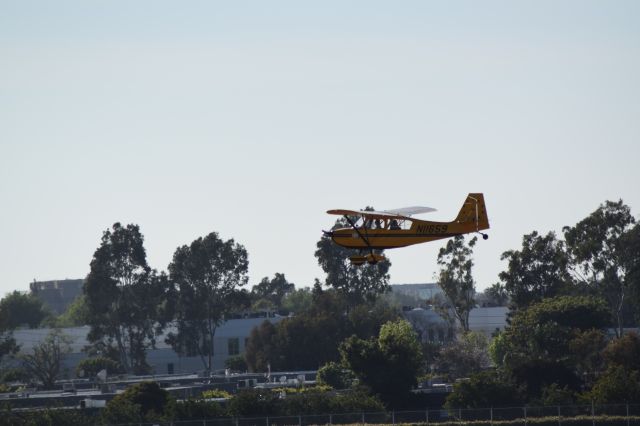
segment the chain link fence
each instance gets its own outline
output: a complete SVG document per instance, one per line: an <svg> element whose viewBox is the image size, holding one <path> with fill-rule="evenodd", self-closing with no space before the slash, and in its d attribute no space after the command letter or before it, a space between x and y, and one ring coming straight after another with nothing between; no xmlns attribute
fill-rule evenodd
<svg viewBox="0 0 640 426"><path fill-rule="evenodd" d="M450 425L489 426L571 426L640 426L640 404L621 404L617 405L586 405L465 409L431 409L406 411L311 414L292 416L232 417L147 423L135 423L112 425L113 426L281 426L335 425L356 424L419 424L423 425L436 424L440 426Z"/></svg>

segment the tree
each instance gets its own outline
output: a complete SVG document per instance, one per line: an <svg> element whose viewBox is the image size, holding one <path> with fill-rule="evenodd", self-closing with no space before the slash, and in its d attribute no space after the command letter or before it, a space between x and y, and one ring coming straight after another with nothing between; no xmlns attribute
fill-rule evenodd
<svg viewBox="0 0 640 426"><path fill-rule="evenodd" d="M417 337L408 321L400 320L393 322L388 322L381 327L378 339L363 340L353 336L347 339L341 344L340 349L343 364L349 367L360 381L385 400L392 403L400 401L408 395L411 389L417 382L417 377L422 367L422 353Z"/></svg>
<svg viewBox="0 0 640 426"><path fill-rule="evenodd" d="M493 285L487 288L481 293L476 296L476 303L481 306L488 307L496 307L507 306L509 302L509 296L505 286L501 283L494 283Z"/></svg>
<svg viewBox="0 0 640 426"><path fill-rule="evenodd" d="M359 252L354 249L349 249L336 245L329 236L324 235L317 243L315 255L320 266L327 275L324 284L336 290L345 296L349 308L366 301L373 301L381 294L389 290L389 276L388 272L391 264L389 260L385 260L373 265L368 264L357 266L351 264L349 258ZM346 219L338 219L332 229L342 228L348 226Z"/></svg>
<svg viewBox="0 0 640 426"><path fill-rule="evenodd" d="M273 279L269 279L268 277L264 277L259 284L252 287L251 294L255 300L262 300L260 299L268 300L276 308L281 308L284 297L295 290L295 285L287 281L284 274L276 273Z"/></svg>
<svg viewBox="0 0 640 426"><path fill-rule="evenodd" d="M573 227L563 227L564 234L573 267L571 271L577 281L593 289L607 301L613 319L616 325L616 336L622 336L624 325L623 315L627 302L628 290L632 284L631 280L632 276L628 276L630 260L628 251L633 241L624 237L630 232L635 220L631 214L629 207L620 200L616 202L607 201L587 217ZM634 257L637 259L640 255L636 252Z"/></svg>
<svg viewBox="0 0 640 426"><path fill-rule="evenodd" d="M292 317L286 318L275 325L265 322L259 328L254 330L248 340L245 355L249 368L253 371L266 371L266 366L269 362L273 370L303 370L316 369L330 361L337 361L340 357L337 346L347 337L353 335L366 339L378 335L380 328L385 322L397 319L398 313L381 305L367 306L357 306L347 312L347 303L341 294L332 289L324 291L318 288L313 297L314 301L310 308Z"/></svg>
<svg viewBox="0 0 640 426"><path fill-rule="evenodd" d="M466 245L464 235L458 235L447 242L446 246L439 251L437 262L441 267L438 276L438 285L442 288L447 304L436 306L444 317L450 308L464 332L469 331L469 313L475 304L474 296L475 292L475 284L472 274L473 261L471 257L477 237L473 237Z"/></svg>
<svg viewBox="0 0 640 426"><path fill-rule="evenodd" d="M205 368L209 370L213 369L214 338L217 327L224 319L226 315L239 307L240 302L243 298L239 288L247 283L248 257L245 248L232 239L224 241L213 231L203 238L199 238L193 241L190 246L184 245L175 251L172 262L169 266L170 280L176 288L176 299L175 314L177 333L170 333L167 341L178 353L199 354Z"/></svg>
<svg viewBox="0 0 640 426"><path fill-rule="evenodd" d="M599 299L587 296L561 296L553 298L546 299L531 306L527 309L519 311L514 315L509 326L504 331L505 356L504 360L507 367L514 368L521 364L534 360L543 360L555 362L563 362L573 359L570 347L571 341L581 333L591 330L604 330L608 323L609 317L605 303Z"/></svg>
<svg viewBox="0 0 640 426"><path fill-rule="evenodd" d="M87 358L79 362L76 368L76 373L78 377L93 378L101 371L105 370L109 375L121 372L122 368L118 363L109 358L103 357L96 357L94 358Z"/></svg>
<svg viewBox="0 0 640 426"><path fill-rule="evenodd" d="M73 301L64 312L53 321L56 327L73 327L86 325L90 316L85 294L81 294L73 300Z"/></svg>
<svg viewBox="0 0 640 426"><path fill-rule="evenodd" d="M569 259L562 241L557 240L555 233L550 232L543 237L535 231L530 234L524 235L521 250L510 250L503 253L500 260L508 260L507 270L500 273L499 277L511 301L511 307L513 311L523 309L546 298L566 294L571 282L568 272L568 265Z"/></svg>
<svg viewBox="0 0 640 426"><path fill-rule="evenodd" d="M238 355L229 357L225 361L225 367L232 371L239 372L247 372L247 364L243 355Z"/></svg>
<svg viewBox="0 0 640 426"><path fill-rule="evenodd" d="M628 370L621 366L612 366L605 371L598 379L591 390L587 395L590 399L599 404L628 403L636 403L640 402L640 372Z"/></svg>
<svg viewBox="0 0 640 426"><path fill-rule="evenodd" d="M608 366L619 366L629 370L640 371L640 338L636 332L630 332L619 338L611 341L606 347L603 352L603 356L605 361Z"/></svg>
<svg viewBox="0 0 640 426"><path fill-rule="evenodd" d="M0 323L6 329L14 329L21 326L27 326L30 328L37 328L48 315L41 301L35 295L21 293L17 291L13 292L4 297L0 302Z"/></svg>
<svg viewBox="0 0 640 426"><path fill-rule="evenodd" d="M71 352L71 339L58 329L53 329L47 336L43 342L36 345L33 349L33 353L22 355L21 357L24 368L30 376L34 377L40 381L45 389L50 389L54 387L55 381L61 373L62 363L64 356Z"/></svg>
<svg viewBox="0 0 640 426"><path fill-rule="evenodd" d="M335 389L344 389L350 387L354 378L353 373L342 365L335 362L329 362L317 370L317 380L318 384L331 386Z"/></svg>
<svg viewBox="0 0 640 426"><path fill-rule="evenodd" d="M123 423L141 423L147 421L156 421L162 418L172 399L167 391L163 389L155 382L141 382L128 387L124 392L117 395L109 402L101 414L106 423L110 424Z"/></svg>
<svg viewBox="0 0 640 426"><path fill-rule="evenodd" d="M253 372L264 372L268 371L271 362L274 362L279 359L278 347L274 344L277 331L275 325L266 320L259 327L255 327L252 331L247 342L245 353L245 357L249 370Z"/></svg>
<svg viewBox="0 0 640 426"><path fill-rule="evenodd" d="M468 380L455 383L451 394L447 396L445 405L446 409L500 407L502 406L511 407L518 405L522 402L517 386L508 379L493 371L476 373Z"/></svg>
<svg viewBox="0 0 640 426"><path fill-rule="evenodd" d="M118 360L126 371L144 375L148 370L146 359L146 348L154 346L156 337L160 332L163 325L160 310L167 286L166 276L151 270L146 261L146 254L143 244L143 237L137 225L128 224L125 228L119 223L115 223L111 230L106 230L103 234L100 247L95 251L83 289L89 314L87 321L91 328L87 339L93 344L106 348L115 346L118 356Z"/></svg>
<svg viewBox="0 0 640 426"><path fill-rule="evenodd" d="M293 313L298 314L308 310L313 302L312 298L313 298L310 288L307 287L299 289L294 289L284 296L282 303L282 308L287 311Z"/></svg>
<svg viewBox="0 0 640 426"><path fill-rule="evenodd" d="M452 378L464 378L488 368L490 364L488 349L488 341L484 334L475 332L468 332L463 334L457 340L450 344L441 348L436 364L436 372L445 374Z"/></svg>

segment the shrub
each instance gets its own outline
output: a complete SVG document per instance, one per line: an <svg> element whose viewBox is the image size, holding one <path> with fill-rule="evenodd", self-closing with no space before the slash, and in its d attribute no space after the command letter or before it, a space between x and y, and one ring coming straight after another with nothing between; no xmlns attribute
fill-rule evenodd
<svg viewBox="0 0 640 426"><path fill-rule="evenodd" d="M317 383L329 386L335 389L344 389L350 387L355 378L352 372L336 362L329 362L320 368L317 373Z"/></svg>
<svg viewBox="0 0 640 426"><path fill-rule="evenodd" d="M224 390L220 389L211 389L202 392L202 397L205 398L231 398L232 396L230 393Z"/></svg>
<svg viewBox="0 0 640 426"><path fill-rule="evenodd" d="M122 372L122 369L119 363L109 358L103 357L96 357L94 358L87 358L79 362L76 368L76 373L79 377L82 371L83 373L83 377L95 377L102 369L106 370L109 375Z"/></svg>
<svg viewBox="0 0 640 426"><path fill-rule="evenodd" d="M146 420L151 421L162 418L167 405L171 400L169 394L164 390L155 382L142 382L129 387L122 393L113 398L107 405L103 413L104 419L111 423L141 422Z"/></svg>
<svg viewBox="0 0 640 426"><path fill-rule="evenodd" d="M247 363L242 355L238 355L227 358L225 361L225 367L232 371L245 372L248 370Z"/></svg>

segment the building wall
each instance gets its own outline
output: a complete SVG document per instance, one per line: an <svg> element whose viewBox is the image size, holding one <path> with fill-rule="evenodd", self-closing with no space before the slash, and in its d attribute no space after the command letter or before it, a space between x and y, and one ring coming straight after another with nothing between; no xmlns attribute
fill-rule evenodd
<svg viewBox="0 0 640 426"><path fill-rule="evenodd" d="M77 297L82 293L83 279L66 279L64 280L42 281L35 281L30 284L31 292L39 299L53 312L58 315L64 312L73 301Z"/></svg>
<svg viewBox="0 0 640 426"><path fill-rule="evenodd" d="M246 351L246 342L252 330L266 320L273 323L278 322L284 318L278 316L270 318L255 318L233 319L226 322L217 328L214 340L213 370L223 370L226 359L234 355L229 353L230 346L228 342L233 341L230 349L237 349L239 355ZM157 340L156 347L147 351L147 361L151 367L154 374L168 374L171 369L176 373L191 373L204 370L204 366L199 356L193 357L180 356L170 346L165 343L165 339L168 333L176 330L170 326ZM71 353L65 356L63 363L63 368L68 378L75 377L75 370L79 362L88 356L81 350L89 344L87 337L90 326L63 328L62 333L68 336L71 342ZM33 329L15 330L14 337L24 353L31 353L34 347L43 341L52 330L46 329Z"/></svg>

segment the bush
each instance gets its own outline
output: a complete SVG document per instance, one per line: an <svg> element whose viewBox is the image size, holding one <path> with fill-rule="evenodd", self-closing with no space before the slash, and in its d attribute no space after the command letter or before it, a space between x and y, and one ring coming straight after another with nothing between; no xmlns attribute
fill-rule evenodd
<svg viewBox="0 0 640 426"><path fill-rule="evenodd" d="M79 362L76 368L76 374L80 377L82 371L83 373L83 377L94 378L102 369L107 370L107 374L111 375L114 374L123 372L123 371L119 363L109 358L103 357L98 357L94 358L87 358Z"/></svg>
<svg viewBox="0 0 640 426"><path fill-rule="evenodd" d="M337 363L333 362L329 362L320 368L317 373L317 383L329 386L335 389L342 389L349 388L355 378L352 371L349 370Z"/></svg>
<svg viewBox="0 0 640 426"><path fill-rule="evenodd" d="M225 360L225 367L233 371L242 372L246 372L248 369L247 363L242 355L238 355L230 357Z"/></svg>
<svg viewBox="0 0 640 426"><path fill-rule="evenodd" d="M455 384L453 392L446 399L445 407L449 409L458 408L479 408L509 406L518 405L521 401L518 395L518 390L515 385L501 377L495 372L490 371L472 375L470 379Z"/></svg>
<svg viewBox="0 0 640 426"><path fill-rule="evenodd" d="M230 393L224 390L218 389L211 389L202 392L202 397L205 398L231 398L232 396Z"/></svg>
<svg viewBox="0 0 640 426"><path fill-rule="evenodd" d="M209 402L201 400L192 399L179 402L173 401L165 408L165 416L175 421L210 419L210 418L223 417L227 415L226 410L218 402Z"/></svg>
<svg viewBox="0 0 640 426"><path fill-rule="evenodd" d="M109 423L121 423L150 421L161 419L164 414L166 406L171 400L169 394L164 390L155 382L142 382L129 387L122 393L113 398L107 405L103 413L103 417Z"/></svg>

